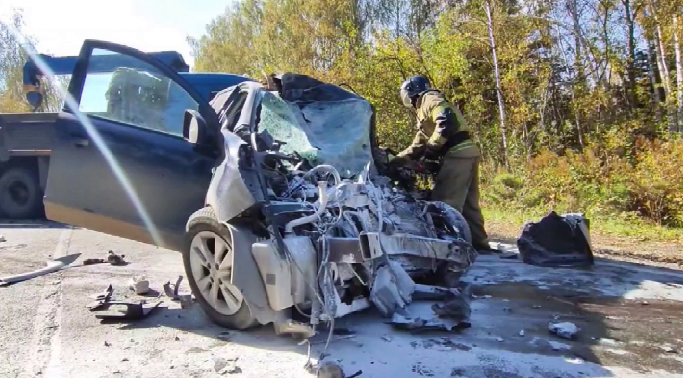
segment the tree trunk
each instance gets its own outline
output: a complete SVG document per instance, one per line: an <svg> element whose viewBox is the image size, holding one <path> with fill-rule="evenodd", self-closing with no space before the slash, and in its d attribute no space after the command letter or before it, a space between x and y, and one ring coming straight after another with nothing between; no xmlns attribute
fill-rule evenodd
<svg viewBox="0 0 683 378"><path fill-rule="evenodd" d="M627 70L628 81L627 86L627 98L632 109L637 108L635 90L636 73L635 72L635 46L634 23L634 16L631 10L631 0L622 0L624 7L625 18L627 23L627 43L628 47Z"/></svg>
<svg viewBox="0 0 683 378"><path fill-rule="evenodd" d="M583 84L585 80L585 76L582 57L581 30L580 30L578 6L577 5L577 0L568 0L567 7L568 7L573 20L574 38L574 62L575 70L578 80Z"/></svg>
<svg viewBox="0 0 683 378"><path fill-rule="evenodd" d="M652 87L651 100L654 114L659 125L662 121L662 115L660 103L661 102L660 91L661 84L657 79L657 72L658 62L657 56L653 43L650 39L647 39L648 51L649 75L649 79Z"/></svg>
<svg viewBox="0 0 683 378"><path fill-rule="evenodd" d="M676 14L677 9L673 17L673 32L675 55L676 66L677 88L677 116L678 120L677 125L679 131L683 130L683 64L681 60L680 41L678 35L678 18Z"/></svg>
<svg viewBox="0 0 683 378"><path fill-rule="evenodd" d="M505 113L500 81L499 69L494 35L490 1L488 0L484 3L488 21L488 28L490 40L490 44L492 51L492 55L494 66L494 71L496 83L496 89L498 102L500 122L500 129L502 137L504 160L505 165L509 170L508 157L508 153L505 120Z"/></svg>
<svg viewBox="0 0 683 378"><path fill-rule="evenodd" d="M665 104L668 115L667 115L669 127L669 132L673 133L677 131L677 126L675 121L676 115L675 108L671 105L672 88L669 71L666 62L666 54L664 46L662 29L654 5L653 0L649 0L649 3L652 16L655 20L656 32L656 36L659 54L660 74L665 90Z"/></svg>
<svg viewBox="0 0 683 378"><path fill-rule="evenodd" d="M582 128L580 119L579 110L577 104L575 90L575 84L573 83L570 88L571 100L571 108L573 112L578 141L581 151L585 148ZM558 41L560 50L564 59L565 64L568 68L569 64L569 61L562 42L562 38L559 38Z"/></svg>

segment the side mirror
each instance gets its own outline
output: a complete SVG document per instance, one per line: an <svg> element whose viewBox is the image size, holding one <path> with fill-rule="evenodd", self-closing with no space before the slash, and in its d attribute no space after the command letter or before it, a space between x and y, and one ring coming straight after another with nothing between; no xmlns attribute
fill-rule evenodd
<svg viewBox="0 0 683 378"><path fill-rule="evenodd" d="M210 132L205 120L200 113L194 110L188 109L184 112L183 133L184 138L193 144L200 146L206 146L211 143Z"/></svg>

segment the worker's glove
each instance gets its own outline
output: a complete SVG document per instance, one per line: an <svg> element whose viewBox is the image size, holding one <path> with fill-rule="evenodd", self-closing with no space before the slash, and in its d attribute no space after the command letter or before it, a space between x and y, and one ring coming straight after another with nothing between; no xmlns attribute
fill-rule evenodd
<svg viewBox="0 0 683 378"><path fill-rule="evenodd" d="M397 156L389 155L389 165L393 167L400 167L406 165L410 160L407 158L403 156Z"/></svg>
<svg viewBox="0 0 683 378"><path fill-rule="evenodd" d="M440 159L440 154L438 150L428 147L425 152L423 156L425 160L431 160L435 161Z"/></svg>
<svg viewBox="0 0 683 378"><path fill-rule="evenodd" d="M431 161L427 161L422 163L424 168L424 171L431 174L435 175L439 173L441 165L439 162Z"/></svg>

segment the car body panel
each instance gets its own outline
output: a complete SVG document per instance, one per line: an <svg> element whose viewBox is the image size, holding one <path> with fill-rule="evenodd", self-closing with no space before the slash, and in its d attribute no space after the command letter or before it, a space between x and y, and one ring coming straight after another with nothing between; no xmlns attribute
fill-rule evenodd
<svg viewBox="0 0 683 378"><path fill-rule="evenodd" d="M94 134L89 132L70 109L64 109L59 115L56 125L56 134L44 202L48 219L75 225L147 243L154 243L153 233L145 226L141 212L128 195L106 156L110 154L132 186L136 197L161 237L160 246L178 250L182 248L184 231L187 219L192 213L203 206L217 155L200 150L181 137L91 115L86 115L94 128ZM87 72L88 60L93 49L102 49L122 54L150 65L187 92L198 105L199 112L213 128L217 123L217 117L209 105L195 89L170 68L139 51L127 47L100 41L85 41L73 74L69 89L71 95L80 103ZM96 138L101 140L108 151L99 151Z"/></svg>

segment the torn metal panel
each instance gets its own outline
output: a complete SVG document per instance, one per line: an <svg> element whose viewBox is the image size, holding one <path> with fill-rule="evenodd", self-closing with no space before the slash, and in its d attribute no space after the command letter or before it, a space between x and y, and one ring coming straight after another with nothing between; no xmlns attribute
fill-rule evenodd
<svg viewBox="0 0 683 378"><path fill-rule="evenodd" d="M278 322L274 323L275 334L280 335L287 334L307 339L315 335L315 331L313 329L310 325L299 322L288 320L289 321Z"/></svg>
<svg viewBox="0 0 683 378"><path fill-rule="evenodd" d="M239 168L239 153L241 145L244 144L243 140L236 135L222 129L225 148L225 158L215 169L210 185L207 192L206 203L213 208L219 221L226 222L245 211L256 203L257 200L262 198L254 195L259 192L252 187L257 185L257 180L253 177L253 173L246 171L242 172Z"/></svg>
<svg viewBox="0 0 683 378"><path fill-rule="evenodd" d="M423 300L445 300L452 296L458 296L465 295L461 291L455 288L447 288L420 284L416 284L414 292L412 297L414 301Z"/></svg>
<svg viewBox="0 0 683 378"><path fill-rule="evenodd" d="M437 316L442 319L447 318L456 320L459 322L469 321L471 314L470 302L468 298L458 292L450 292L446 295L446 299L441 303L432 304L432 309Z"/></svg>
<svg viewBox="0 0 683 378"><path fill-rule="evenodd" d="M415 284L411 278L399 264L394 262L390 262L390 266L385 265L379 268L376 274L370 294L370 299L384 316L390 317L396 312L405 308L412 300L411 296L415 288Z"/></svg>
<svg viewBox="0 0 683 378"><path fill-rule="evenodd" d="M453 312L451 316L442 317L437 314L432 306L428 303L413 303L409 308L393 314L391 323L396 329L414 332L437 331L454 331L471 327L469 317L469 313L460 311Z"/></svg>
<svg viewBox="0 0 683 378"><path fill-rule="evenodd" d="M468 243L459 243L456 241L431 238L401 233L389 235L383 233L371 232L366 232L361 235L361 245L364 255L375 256L380 253L380 236L381 238L381 245L389 256L392 257L403 255L428 259L428 263L437 260L443 260L454 263L450 269L459 269L463 271L467 269L474 261L477 255L475 250Z"/></svg>

